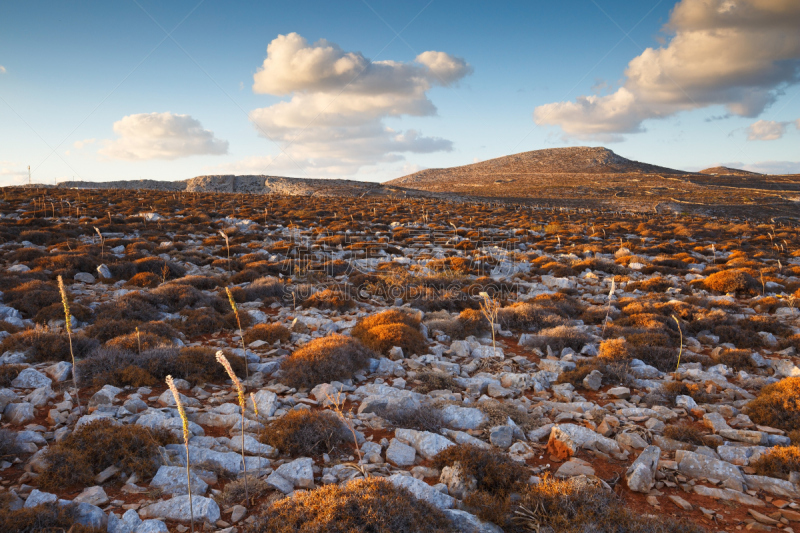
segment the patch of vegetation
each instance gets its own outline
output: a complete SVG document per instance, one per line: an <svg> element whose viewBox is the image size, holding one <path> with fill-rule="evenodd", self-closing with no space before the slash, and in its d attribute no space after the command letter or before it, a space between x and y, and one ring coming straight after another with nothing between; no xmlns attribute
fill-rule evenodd
<svg viewBox="0 0 800 533"><path fill-rule="evenodd" d="M424 353L427 345L423 336L419 330L419 319L415 316L405 312L394 310L388 310L359 320L350 335L360 340L368 348L386 355L391 348L395 346L402 348L405 356Z"/></svg>
<svg viewBox="0 0 800 533"><path fill-rule="evenodd" d="M520 468L520 464L513 460L505 453L492 448L486 449L470 445L455 445L440 452L433 458L433 467L440 469L446 466L460 465L464 475L474 477L477 483L476 490L500 496L506 496L529 476L525 468Z"/></svg>
<svg viewBox="0 0 800 533"><path fill-rule="evenodd" d="M761 390L756 398L750 401L744 408L745 413L757 424L768 426L788 431L800 430L800 377L789 377L778 382L768 385Z"/></svg>
<svg viewBox="0 0 800 533"><path fill-rule="evenodd" d="M40 486L45 490L63 490L69 487L90 485L95 475L109 466L118 465L127 473L135 473L142 479L146 479L155 474L160 462L158 447L179 441L169 432L164 430L154 430L141 426L130 424L124 425L101 419L82 426L61 441L50 446L45 454L44 459L47 465L37 480Z"/></svg>
<svg viewBox="0 0 800 533"><path fill-rule="evenodd" d="M750 466L754 469L758 475L773 477L777 478L788 479L790 473L800 471L800 447L795 446L778 447L774 447L754 461L750 462Z"/></svg>
<svg viewBox="0 0 800 533"><path fill-rule="evenodd" d="M277 341L286 342L291 339L291 333L288 328L278 323L270 323L266 324L258 324L245 332L243 341L247 344L260 340L264 341L271 345Z"/></svg>
<svg viewBox="0 0 800 533"><path fill-rule="evenodd" d="M184 347L182 348L160 348L137 352L104 348L97 350L89 357L77 364L78 380L91 383L99 387L106 384L118 386L149 386L164 380L168 374L177 379L185 379L194 385L209 382L223 382L229 378L223 367L215 360L215 349L199 347ZM231 354L225 354L237 375L245 375L244 358Z"/></svg>
<svg viewBox="0 0 800 533"><path fill-rule="evenodd" d="M347 429L338 417L330 411L313 411L306 409L296 409L288 412L283 416L269 423L262 431L259 436L259 441L274 447L282 453L294 456L319 456L325 453L329 453L338 447L349 442L350 436Z"/></svg>
<svg viewBox="0 0 800 533"><path fill-rule="evenodd" d="M281 367L284 382L291 387L312 387L321 383L328 383L332 381L352 378L354 373L367 367L369 359L374 356L373 352L356 339L337 334L333 334L326 337L315 339L296 350L282 362Z"/></svg>
<svg viewBox="0 0 800 533"><path fill-rule="evenodd" d="M0 511L0 531L20 533L37 533L61 531L73 533L105 533L105 528L95 528L83 525L77 522L79 518L77 511L77 505L71 504L62 506L57 503L48 503L12 511L4 507Z"/></svg>
<svg viewBox="0 0 800 533"><path fill-rule="evenodd" d="M703 287L708 290L721 293L743 293L755 295L760 288L760 283L746 271L739 269L728 269L709 275L702 283Z"/></svg>
<svg viewBox="0 0 800 533"><path fill-rule="evenodd" d="M22 331L5 338L0 346L0 353L7 351L20 351L26 353L28 361L33 363L44 362L71 361L69 340L66 333L60 333L42 328L36 328ZM72 347L74 351L75 358L83 358L89 355L99 344L96 340L88 338L79 334L73 334L72 339Z"/></svg>
<svg viewBox="0 0 800 533"><path fill-rule="evenodd" d="M276 501L256 516L254 521L247 526L243 533L449 533L454 531L450 521L438 508L416 498L407 491L379 478L356 479L344 485L331 484L309 492L298 492L292 497Z"/></svg>

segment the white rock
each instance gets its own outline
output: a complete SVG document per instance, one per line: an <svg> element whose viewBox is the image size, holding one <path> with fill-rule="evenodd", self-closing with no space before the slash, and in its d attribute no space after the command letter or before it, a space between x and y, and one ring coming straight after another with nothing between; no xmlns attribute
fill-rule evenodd
<svg viewBox="0 0 800 533"><path fill-rule="evenodd" d="M23 388L31 389L49 386L52 384L52 380L37 370L29 367L21 371L17 377L11 382L12 387Z"/></svg>
<svg viewBox="0 0 800 533"><path fill-rule="evenodd" d="M416 450L412 447L399 441L395 438L392 438L386 452L386 460L400 467L414 465L416 454Z"/></svg>
<svg viewBox="0 0 800 533"><path fill-rule="evenodd" d="M636 492L647 493L651 490L655 483L655 474L660 456L660 448L656 446L647 446L626 472L626 478L628 486L631 490Z"/></svg>
<svg viewBox="0 0 800 533"><path fill-rule="evenodd" d="M183 495L188 494L187 481L187 475L185 467L168 466L164 465L159 468L149 486L160 488L165 493L175 495ZM193 472L191 473L192 494L204 495L208 489L208 485Z"/></svg>
<svg viewBox="0 0 800 533"><path fill-rule="evenodd" d="M388 481L399 487L405 488L417 498L425 501L441 509L449 509L455 506L456 500L452 497L435 489L423 481L407 475L395 474L388 478Z"/></svg>
<svg viewBox="0 0 800 533"><path fill-rule="evenodd" d="M190 502L188 494L187 495L176 496L166 501L159 502L148 506L140 510L139 515L143 518L161 518L186 523L190 522ZM205 521L213 524L220 519L220 510L218 504L212 499L201 496L192 495L191 502L195 521Z"/></svg>
<svg viewBox="0 0 800 533"><path fill-rule="evenodd" d="M395 432L395 438L411 446L425 459L431 459L445 449L455 444L443 436L426 431L419 431L408 429L397 429Z"/></svg>

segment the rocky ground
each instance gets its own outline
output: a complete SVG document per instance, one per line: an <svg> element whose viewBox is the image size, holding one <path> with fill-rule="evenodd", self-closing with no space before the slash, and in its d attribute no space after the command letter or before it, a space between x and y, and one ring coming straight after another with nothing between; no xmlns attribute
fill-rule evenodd
<svg viewBox="0 0 800 533"><path fill-rule="evenodd" d="M189 193L7 189L0 205L0 352L0 453L0 524L23 523L19 510L68 509L66 521L109 533L187 531L191 527L182 422L163 373L172 372L188 417L193 516L199 529L211 531L305 531L267 526L262 518L294 499L362 477L382 478L442 511L456 531L570 531L537 506L523 522L512 520L530 490L555 478L603 491L637 515L679 520L706 531L800 531L800 402L799 333L800 255L796 228L706 217L551 210L427 199L306 199ZM153 454L135 465L120 458L82 465L63 457L77 437L102 426L123 437L130 428L147 429ZM483 474L446 459L446 450L485 451L498 465L511 465L520 482L502 491L483 486ZM291 419L321 412L338 425L335 434L291 444ZM232 361L246 394L244 417L234 385L213 360L218 350ZM57 277L64 279L71 319L68 338ZM247 498L240 496L245 467L250 481ZM614 531L668 531L652 528L621 527ZM77 484L74 470L90 472ZM669 531L698 531L679 525Z"/></svg>

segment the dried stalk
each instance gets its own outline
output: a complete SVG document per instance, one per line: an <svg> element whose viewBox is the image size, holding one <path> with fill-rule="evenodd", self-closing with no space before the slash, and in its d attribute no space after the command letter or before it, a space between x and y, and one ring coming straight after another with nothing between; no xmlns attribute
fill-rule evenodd
<svg viewBox="0 0 800 533"><path fill-rule="evenodd" d="M247 480L247 470L245 458L244 439L244 429L245 411L246 407L244 390L240 381L234 372L228 360L222 351L216 352L216 360L224 367L237 391L241 412L241 449L244 478L245 492L246 500L249 500Z"/></svg>
<svg viewBox="0 0 800 533"><path fill-rule="evenodd" d="M188 492L190 507L191 531L194 533L194 529L193 506L191 488L191 476L189 454L189 435L188 420L178 391L174 383L173 377L169 374L166 378L166 382L172 393L175 400L178 411L182 421L183 435L185 443L186 453L187 490Z"/></svg>
<svg viewBox="0 0 800 533"><path fill-rule="evenodd" d="M62 276L59 275L57 279L65 315L65 327L68 337L70 352L72 363L72 368L71 368L77 406L80 412L79 390L76 375L75 360L71 337L71 315L66 290Z"/></svg>

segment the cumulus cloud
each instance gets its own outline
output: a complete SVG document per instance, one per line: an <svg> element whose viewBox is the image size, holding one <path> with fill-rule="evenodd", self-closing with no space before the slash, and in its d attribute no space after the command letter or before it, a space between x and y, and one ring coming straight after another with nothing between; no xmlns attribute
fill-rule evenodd
<svg viewBox="0 0 800 533"><path fill-rule="evenodd" d="M776 140L782 138L786 131L786 126L790 123L786 122L780 122L774 121L760 120L750 125L747 129L748 140L763 140L761 141Z"/></svg>
<svg viewBox="0 0 800 533"><path fill-rule="evenodd" d="M28 182L28 172L27 168L14 161L0 160L0 183L7 185L22 184Z"/></svg>
<svg viewBox="0 0 800 533"><path fill-rule="evenodd" d="M113 127L118 139L105 141L104 147L97 152L112 159L135 160L143 160L160 159L171 160L194 155L218 155L227 154L229 142L215 138L213 132L204 129L199 121L188 115L166 113L146 113L129 115L114 123Z"/></svg>
<svg viewBox="0 0 800 533"><path fill-rule="evenodd" d="M575 101L551 103L535 108L534 118L538 124L557 125L566 133L578 137L601 137L605 135L641 132L643 120L666 117L682 111L714 105L724 105L730 114L754 118L771 104L782 89L800 80L800 3L795 0L681 0L675 7L664 30L672 35L665 47L647 49L629 62L624 83L616 92L605 96L582 96Z"/></svg>
<svg viewBox="0 0 800 533"><path fill-rule="evenodd" d="M442 52L428 51L417 56L413 62L371 61L358 52L349 52L323 39L312 44L297 33L279 36L268 45L266 58L254 77L253 89L255 93L290 97L271 106L251 111L250 117L260 134L282 144L285 159L293 160L295 173L298 165L320 174L352 174L362 167L378 163L401 161L405 152L422 153L452 150L452 143L445 139L424 136L416 130L399 131L386 126L382 120L389 117L436 115L436 108L428 97L428 91L436 86L451 87L473 71L464 60Z"/></svg>
<svg viewBox="0 0 800 533"><path fill-rule="evenodd" d="M741 166L744 170L766 174L800 174L800 161L763 161Z"/></svg>
<svg viewBox="0 0 800 533"><path fill-rule="evenodd" d="M88 138L90 139L79 140L74 142L73 145L76 149L80 149L96 142L96 138Z"/></svg>
<svg viewBox="0 0 800 533"><path fill-rule="evenodd" d="M6 68L4 66L0 65L0 74L3 74L7 72Z"/></svg>

